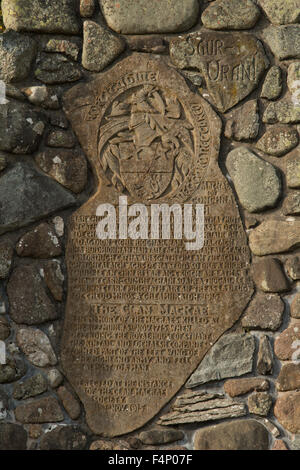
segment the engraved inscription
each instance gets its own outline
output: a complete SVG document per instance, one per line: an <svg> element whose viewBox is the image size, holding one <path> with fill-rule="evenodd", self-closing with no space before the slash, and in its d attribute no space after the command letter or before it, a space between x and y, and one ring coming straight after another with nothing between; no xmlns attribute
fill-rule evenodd
<svg viewBox="0 0 300 470"><path fill-rule="evenodd" d="M248 34L243 35L243 37L236 33L194 33L187 36L178 38L172 40L170 46L170 52L172 61L180 68L197 68L205 77L207 88L219 110L225 112L247 96L257 86L264 71L269 64L261 44L255 37Z"/></svg>
<svg viewBox="0 0 300 470"><path fill-rule="evenodd" d="M221 122L207 103L189 89L181 76L161 60L136 53L116 66L106 74L88 85L79 85L67 93L64 104L66 112L93 166L99 181L96 194L71 217L67 249L68 297L62 344L62 359L65 372L84 404L89 425L93 432L109 436L124 434L140 427L156 415L184 384L211 346L239 318L251 297L253 288L249 276L249 253L245 235L233 195L217 164ZM135 240L129 239L101 240L96 237L96 228L99 221L96 210L100 203L111 203L118 210L119 194L126 195L130 203L141 202L149 209L152 203L205 204L205 241L202 250L186 251L183 240ZM128 82L128 76L143 77L142 81Z"/></svg>

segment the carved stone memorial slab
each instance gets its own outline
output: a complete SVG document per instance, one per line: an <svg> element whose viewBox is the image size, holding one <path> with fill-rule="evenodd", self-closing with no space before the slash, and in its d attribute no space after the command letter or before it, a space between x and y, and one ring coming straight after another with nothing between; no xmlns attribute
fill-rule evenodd
<svg viewBox="0 0 300 470"><path fill-rule="evenodd" d="M178 37L173 39L170 44L171 61L178 67L182 69L197 68L203 75L206 82L207 88L213 99L215 104L220 111L224 112L233 107L251 93L258 85L261 78L269 63L262 45L256 37L250 34L230 33L201 32Z"/></svg>
<svg viewBox="0 0 300 470"><path fill-rule="evenodd" d="M218 160L221 126L220 120L207 102L189 89L184 78L161 59L135 53L87 84L78 85L65 94L64 109L93 168L97 184L96 193L72 217L69 224L67 249L68 295L62 345L62 360L65 373L85 406L88 423L93 432L107 436L121 435L139 428L156 415L184 384L219 337L237 321L250 299L254 290L249 275L249 251L246 237L232 191L218 166ZM119 205L119 196L127 197L128 208L137 203L144 204L149 215L153 204L204 206L204 246L200 249L187 250L184 238L131 239L120 232L115 240L98 238L97 226L103 218L96 209L103 204L111 204L116 210L119 229L122 209Z"/></svg>

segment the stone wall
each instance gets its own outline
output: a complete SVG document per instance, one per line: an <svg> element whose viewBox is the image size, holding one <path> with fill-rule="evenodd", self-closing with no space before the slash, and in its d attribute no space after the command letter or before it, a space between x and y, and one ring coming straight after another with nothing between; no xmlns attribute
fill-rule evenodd
<svg viewBox="0 0 300 470"><path fill-rule="evenodd" d="M179 0L154 2L150 0L1 0L5 31L0 37L0 78L6 85L6 99L1 95L0 114L0 351L0 449L279 449L300 449L300 366L297 361L300 344L300 252L300 162L298 125L300 121L300 0ZM64 256L69 216L94 194L95 176L63 110L63 94L77 83L88 83L136 51L160 58L184 76L188 86L211 104L222 120L223 126L219 164L233 189L252 253L252 275L256 288L253 298L237 323L218 340L175 398L140 430L111 439L94 434L86 423L84 407L64 375L60 360L60 346L67 293L67 274Z"/></svg>

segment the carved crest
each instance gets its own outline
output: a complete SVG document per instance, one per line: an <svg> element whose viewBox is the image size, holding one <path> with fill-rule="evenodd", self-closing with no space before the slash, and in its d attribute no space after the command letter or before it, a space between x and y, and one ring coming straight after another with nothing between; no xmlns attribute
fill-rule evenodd
<svg viewBox="0 0 300 470"><path fill-rule="evenodd" d="M102 125L99 146L99 153L102 167L106 175L118 191L127 193L140 199L155 199L166 193L175 189L181 184L190 171L194 150L193 137L191 133L194 127L185 116L183 107L175 96L168 97L158 87L150 85L143 85L133 89L130 93L114 101L105 116Z"/></svg>

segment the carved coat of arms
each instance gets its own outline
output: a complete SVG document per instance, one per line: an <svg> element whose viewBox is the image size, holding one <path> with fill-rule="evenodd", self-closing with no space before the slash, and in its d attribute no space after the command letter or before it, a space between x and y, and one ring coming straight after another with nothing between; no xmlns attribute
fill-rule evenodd
<svg viewBox="0 0 300 470"><path fill-rule="evenodd" d="M127 193L139 199L155 199L161 196L167 191L176 189L189 172L194 151L191 130L195 127L185 118L182 106L176 98L166 97L160 89L151 85L144 85L132 91L122 102L115 100L106 116L106 122L102 128L99 149L102 166L106 174L118 191Z"/></svg>

